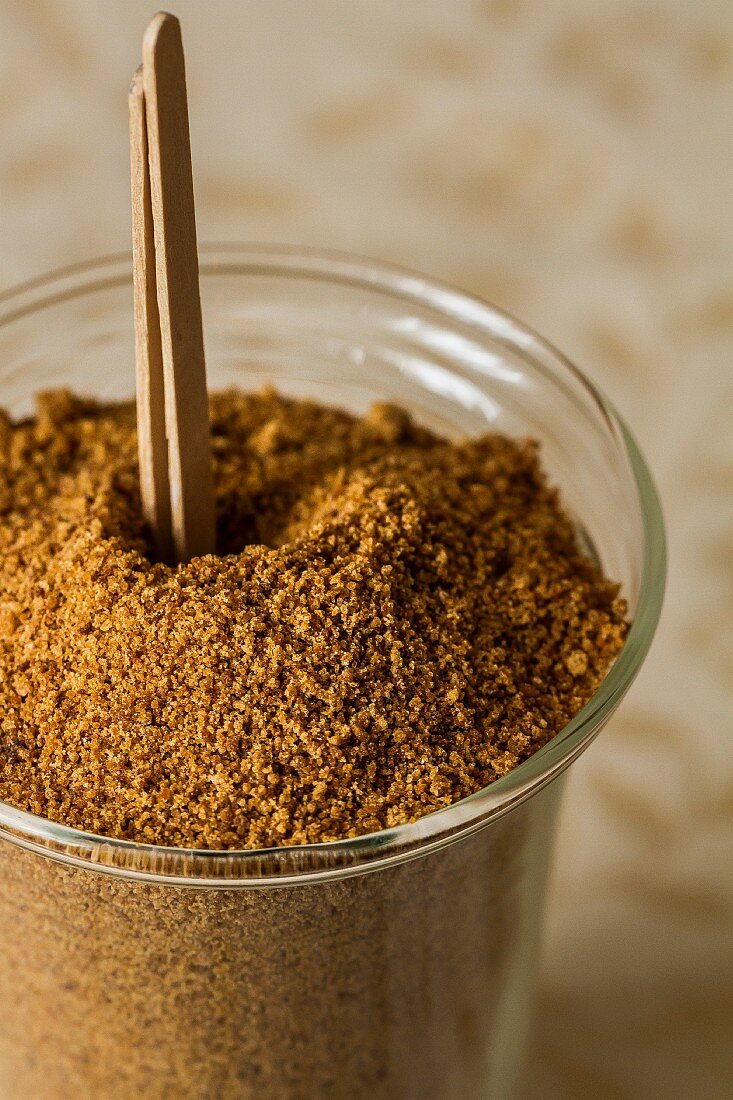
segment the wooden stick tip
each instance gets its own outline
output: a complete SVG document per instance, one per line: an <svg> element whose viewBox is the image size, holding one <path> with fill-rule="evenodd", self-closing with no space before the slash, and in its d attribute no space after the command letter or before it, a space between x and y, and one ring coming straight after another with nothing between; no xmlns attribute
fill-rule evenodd
<svg viewBox="0 0 733 1100"><path fill-rule="evenodd" d="M176 16L164 11L159 11L148 24L143 36L142 48L144 60L149 60L154 57L159 43L167 40L173 42L181 42L181 31L180 22Z"/></svg>
<svg viewBox="0 0 733 1100"><path fill-rule="evenodd" d="M142 64L135 70L129 88L129 99L136 99L144 94L143 89L143 67Z"/></svg>

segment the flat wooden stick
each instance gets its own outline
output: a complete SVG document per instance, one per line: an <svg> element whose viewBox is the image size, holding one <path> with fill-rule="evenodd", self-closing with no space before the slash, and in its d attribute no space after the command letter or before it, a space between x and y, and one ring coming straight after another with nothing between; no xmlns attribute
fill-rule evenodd
<svg viewBox="0 0 733 1100"><path fill-rule="evenodd" d="M197 245L184 58L179 21L171 15L159 12L150 23L143 38L143 79L156 265L157 295L165 384L171 512L174 549L177 561L186 562L195 556L215 552L215 522L210 435L199 282Z"/></svg>
<svg viewBox="0 0 733 1100"><path fill-rule="evenodd" d="M143 513L153 533L159 558L170 564L174 559L171 524L171 507L168 468L168 448L166 435L164 374L156 286L155 253L148 162L147 132L141 65L133 78L129 95L133 264L138 449Z"/></svg>

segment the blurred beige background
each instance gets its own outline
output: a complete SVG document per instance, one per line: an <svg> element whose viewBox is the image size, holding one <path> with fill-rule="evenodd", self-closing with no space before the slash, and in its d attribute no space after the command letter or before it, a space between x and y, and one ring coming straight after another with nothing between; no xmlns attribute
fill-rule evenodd
<svg viewBox="0 0 733 1100"><path fill-rule="evenodd" d="M656 473L669 521L671 568L667 609L651 658L621 713L574 769L564 810L552 890L528 1096L535 1100L669 1097L720 1100L733 1094L733 718L733 228L730 159L733 152L733 7L724 0L168 0L182 20L187 50L200 237L210 239L254 239L327 245L397 261L468 288L521 316L565 350L609 393L633 427ZM3 287L57 265L129 247L126 92L154 0L0 0L0 283Z"/></svg>

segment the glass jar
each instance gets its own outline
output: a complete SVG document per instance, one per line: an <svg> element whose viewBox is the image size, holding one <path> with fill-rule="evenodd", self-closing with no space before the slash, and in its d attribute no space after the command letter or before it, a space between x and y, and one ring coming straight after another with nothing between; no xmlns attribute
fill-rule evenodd
<svg viewBox="0 0 733 1100"><path fill-rule="evenodd" d="M194 1098L450 1100L511 1096L521 1067L531 1003L548 858L564 772L612 714L644 660L660 613L666 565L660 506L647 469L619 416L580 373L543 339L504 313L457 291L401 270L334 255L233 246L202 249L201 281L210 386L252 389L270 381L283 392L364 412L374 399L397 401L428 427L455 437L495 430L538 438L545 467L577 520L579 535L610 577L621 581L634 620L625 647L592 700L557 737L514 771L468 799L407 825L342 842L256 851L193 851L141 845L89 835L0 804L0 1095L45 1100L76 1098ZM30 415L36 390L64 386L105 399L132 398L135 389L130 257L116 256L30 282L0 297L0 402L16 416Z"/></svg>

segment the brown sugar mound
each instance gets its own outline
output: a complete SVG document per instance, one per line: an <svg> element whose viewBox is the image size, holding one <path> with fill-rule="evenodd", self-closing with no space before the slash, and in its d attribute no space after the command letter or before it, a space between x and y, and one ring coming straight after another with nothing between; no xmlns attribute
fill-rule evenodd
<svg viewBox="0 0 733 1100"><path fill-rule="evenodd" d="M398 408L376 405L364 419L267 390L258 394L222 393L211 397L219 553L173 569L151 560L150 537L141 518L133 405L101 405L60 392L40 396L36 419L0 425L0 799L58 822L107 836L184 847L243 848L334 840L408 822L470 794L504 775L560 731L596 689L626 637L625 608L617 589L578 548L574 529L539 467L536 444L493 435L452 444L418 427Z"/></svg>

